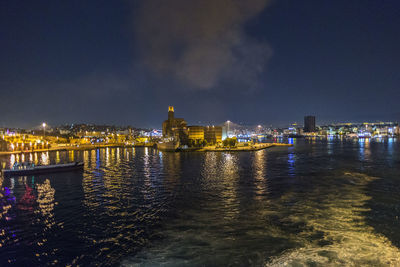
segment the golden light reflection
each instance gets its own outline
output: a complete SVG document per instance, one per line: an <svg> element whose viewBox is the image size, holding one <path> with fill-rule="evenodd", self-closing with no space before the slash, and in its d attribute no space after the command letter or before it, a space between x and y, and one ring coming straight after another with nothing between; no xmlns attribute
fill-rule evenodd
<svg viewBox="0 0 400 267"><path fill-rule="evenodd" d="M106 165L107 167L110 166L110 149L107 147L105 151L106 160L104 161L106 161Z"/></svg>
<svg viewBox="0 0 400 267"><path fill-rule="evenodd" d="M97 166L97 160L101 160L97 158L100 157L99 151L101 151L98 149L96 150L91 150L90 153L90 159L89 161L89 157L88 153L84 154L84 158L87 159L87 164L90 160L90 164L91 168L95 169ZM87 152L86 150L85 152ZM88 163L87 165L89 165Z"/></svg>
<svg viewBox="0 0 400 267"><path fill-rule="evenodd" d="M117 163L120 163L120 150L118 147L116 150L116 159Z"/></svg>
<svg viewBox="0 0 400 267"><path fill-rule="evenodd" d="M74 152L73 150L69 151L68 150L68 154L69 158L68 156L69 162L74 162L75 161L75 157Z"/></svg>
<svg viewBox="0 0 400 267"><path fill-rule="evenodd" d="M110 159L112 163L115 163L116 153L115 155L115 150L116 149L112 148L110 150Z"/></svg>
<svg viewBox="0 0 400 267"><path fill-rule="evenodd" d="M41 164L44 165L49 165L50 163L49 153L47 152L42 152L41 155Z"/></svg>
<svg viewBox="0 0 400 267"><path fill-rule="evenodd" d="M144 196L146 198L150 196L148 195L152 193L147 189L151 188L152 183L151 182L151 169L150 156L146 146L145 151L145 153L143 161L144 165L143 164L144 174L144 181L145 187L143 187L143 190Z"/></svg>
<svg viewBox="0 0 400 267"><path fill-rule="evenodd" d="M12 207L11 203L14 201L12 201L13 199L12 192L2 188L3 181L3 177L1 175L0 178L0 188L3 190L0 190L0 199L2 200L4 199L0 208L0 219L4 218L3 217L7 220L11 219L7 216L8 212ZM1 229L0 236L4 236L5 234L3 229ZM0 244L0 248L2 246L1 242Z"/></svg>
<svg viewBox="0 0 400 267"><path fill-rule="evenodd" d="M359 156L360 160L371 160L371 156L370 141L368 138L361 138L358 140L359 144Z"/></svg>
<svg viewBox="0 0 400 267"><path fill-rule="evenodd" d="M15 153L14 155L13 153L10 157L10 167L12 167L16 161Z"/></svg>
<svg viewBox="0 0 400 267"><path fill-rule="evenodd" d="M38 193L37 197L38 207L39 207L37 212L41 214L43 216L44 222L47 228L51 228L55 223L54 214L54 208L57 204L55 201L55 189L51 187L50 181L51 180L47 179L42 183L44 184L37 184L37 193Z"/></svg>
<svg viewBox="0 0 400 267"><path fill-rule="evenodd" d="M256 192L255 197L258 200L262 200L268 191L266 180L266 166L265 168L267 154L265 150L260 150L255 152L254 157L253 165L255 181L255 188Z"/></svg>
<svg viewBox="0 0 400 267"><path fill-rule="evenodd" d="M237 192L239 176L238 157L238 153L224 153L222 159L222 171L223 187L221 193L221 199L223 203L227 208L223 218L227 219L232 219L236 217L239 213L239 206Z"/></svg>
<svg viewBox="0 0 400 267"><path fill-rule="evenodd" d="M57 165L58 164L60 163L60 155L59 151L56 151L56 161L55 159Z"/></svg>

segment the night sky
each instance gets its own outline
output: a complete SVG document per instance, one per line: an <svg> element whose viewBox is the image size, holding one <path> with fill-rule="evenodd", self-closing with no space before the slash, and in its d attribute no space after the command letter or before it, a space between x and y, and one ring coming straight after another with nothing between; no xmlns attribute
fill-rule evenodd
<svg viewBox="0 0 400 267"><path fill-rule="evenodd" d="M400 0L340 0L332 1L310 0L250 0L206 0L80 1L25 1L3 0L0 4L0 127L31 127L46 121L50 125L85 122L159 128L166 117L169 104L175 106L176 116L185 118L189 124L221 123L227 120L249 124L282 125L302 121L304 115L314 114L318 123L349 121L400 121Z"/></svg>

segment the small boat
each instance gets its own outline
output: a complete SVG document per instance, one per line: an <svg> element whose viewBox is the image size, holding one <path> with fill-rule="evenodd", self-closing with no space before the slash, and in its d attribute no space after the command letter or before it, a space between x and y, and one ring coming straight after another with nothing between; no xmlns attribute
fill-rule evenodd
<svg viewBox="0 0 400 267"><path fill-rule="evenodd" d="M49 165L37 165L30 163L15 163L11 169L8 169L2 170L3 175L6 176L18 176L38 174L48 173L61 172L74 171L79 170L83 170L84 166L84 162L76 162L72 163L63 164Z"/></svg>
<svg viewBox="0 0 400 267"><path fill-rule="evenodd" d="M178 149L180 144L179 141L171 140L172 141L166 140L168 141L161 142L157 144L157 149L161 150L162 151L174 152Z"/></svg>

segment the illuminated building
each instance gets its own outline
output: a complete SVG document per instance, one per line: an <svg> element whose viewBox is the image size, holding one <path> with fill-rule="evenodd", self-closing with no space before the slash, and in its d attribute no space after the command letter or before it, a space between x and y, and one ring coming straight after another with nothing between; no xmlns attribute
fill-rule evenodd
<svg viewBox="0 0 400 267"><path fill-rule="evenodd" d="M194 140L204 140L205 136L205 130L203 126L189 126L188 129L188 138Z"/></svg>
<svg viewBox="0 0 400 267"><path fill-rule="evenodd" d="M173 106L169 106L168 111L168 119L164 121L162 125L162 129L163 137L166 138L173 138L178 140L182 142L183 141L187 139L187 122L182 118L175 118L174 115L174 110Z"/></svg>
<svg viewBox="0 0 400 267"><path fill-rule="evenodd" d="M205 140L210 144L216 144L222 142L222 127L220 126L207 126L205 127L204 128L204 132Z"/></svg>
<svg viewBox="0 0 400 267"><path fill-rule="evenodd" d="M316 131L315 116L305 116L304 119L304 132L314 132Z"/></svg>
<svg viewBox="0 0 400 267"><path fill-rule="evenodd" d="M7 151L8 145L6 141L2 140L0 140L0 151Z"/></svg>

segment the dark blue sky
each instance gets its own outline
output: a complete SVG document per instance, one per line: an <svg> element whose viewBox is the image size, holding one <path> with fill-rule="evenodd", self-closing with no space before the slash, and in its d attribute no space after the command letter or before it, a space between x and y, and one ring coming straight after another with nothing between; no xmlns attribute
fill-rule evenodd
<svg viewBox="0 0 400 267"><path fill-rule="evenodd" d="M51 125L76 122L119 124L128 124L140 127L159 127L166 117L168 105L175 105L176 116L183 117L190 123L218 123L228 120L253 124L282 125L301 121L305 114L315 114L318 122L400 120L399 100L400 96L400 1L343 0L331 1L264 0L242 1L235 0L107 1L0 1L0 126L13 126L30 127L46 121Z"/></svg>

